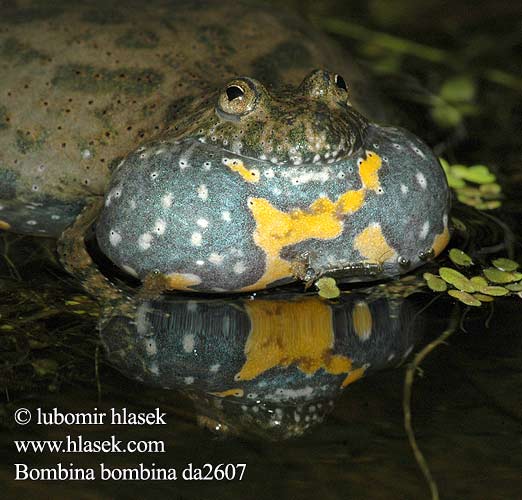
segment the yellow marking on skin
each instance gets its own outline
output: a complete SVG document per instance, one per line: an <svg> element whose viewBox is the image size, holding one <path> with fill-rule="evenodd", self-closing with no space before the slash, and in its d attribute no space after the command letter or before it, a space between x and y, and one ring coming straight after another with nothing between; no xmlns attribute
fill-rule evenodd
<svg viewBox="0 0 522 500"><path fill-rule="evenodd" d="M436 235L433 241L432 246L435 256L439 255L442 252L449 242L450 236L449 230L446 224L442 233Z"/></svg>
<svg viewBox="0 0 522 500"><path fill-rule="evenodd" d="M397 257L395 250L389 246L382 232L380 225L376 223L374 223L365 228L365 229L354 238L354 247L361 255L366 262L379 263L385 262L393 259Z"/></svg>
<svg viewBox="0 0 522 500"><path fill-rule="evenodd" d="M180 290L185 290L189 291L191 286L197 285L201 283L201 278L196 275L188 273L170 273L165 276L166 284L169 289Z"/></svg>
<svg viewBox="0 0 522 500"><path fill-rule="evenodd" d="M348 374L341 385L342 389L354 382L362 378L366 370L365 366L358 368L348 373Z"/></svg>
<svg viewBox="0 0 522 500"><path fill-rule="evenodd" d="M260 179L260 175L259 171L255 170L250 170L246 168L242 161L237 159L225 159L224 162L226 166L230 168L233 172L237 172L246 182L253 183L257 183Z"/></svg>
<svg viewBox="0 0 522 500"><path fill-rule="evenodd" d="M219 392L211 392L212 395L220 397L227 397L231 396L236 397L243 397L244 395L244 390L240 388L232 388L234 389L230 389Z"/></svg>
<svg viewBox="0 0 522 500"><path fill-rule="evenodd" d="M11 226L8 222L1 220L0 221L0 229L3 230L8 230L12 227Z"/></svg>
<svg viewBox="0 0 522 500"><path fill-rule="evenodd" d="M293 364L305 374L312 375L321 368L333 375L348 373L352 366L351 360L345 356L333 354L334 337L332 313L330 307L317 297L309 297L297 302L278 300L257 300L245 302L245 306L251 322L251 330L244 349L246 360L242 368L235 376L236 381L252 380L268 370L277 367L286 368Z"/></svg>
<svg viewBox="0 0 522 500"><path fill-rule="evenodd" d="M287 213L281 211L272 205L266 198L249 198L248 203L256 223L256 229L253 236L255 244L264 251L266 256L265 271L259 280L252 285L242 288L241 291L251 291L265 288L269 284L275 281L292 276L291 263L281 258L280 253L283 248L313 238L326 240L335 238L341 235L344 227L344 215L355 213L363 207L367 189L377 189L380 185L378 179L377 172L381 165L381 159L377 154L367 151L367 158L361 162L359 168L363 189L346 191L334 202L325 197L318 198L311 204L307 210L296 209Z"/></svg>
<svg viewBox="0 0 522 500"><path fill-rule="evenodd" d="M366 301L358 301L354 306L352 312L352 322L354 330L357 335L362 342L368 340L371 335L372 331L372 322L373 324L372 314Z"/></svg>
<svg viewBox="0 0 522 500"><path fill-rule="evenodd" d="M337 203L337 207L342 214L349 214L353 213L357 211L363 206L365 198L365 190L363 189L353 191L349 191L340 196Z"/></svg>
<svg viewBox="0 0 522 500"><path fill-rule="evenodd" d="M380 156L375 153L371 151L366 151L366 159L360 164L359 169L359 173L363 186L367 189L377 191L380 187L378 175L378 171L382 165L382 161Z"/></svg>

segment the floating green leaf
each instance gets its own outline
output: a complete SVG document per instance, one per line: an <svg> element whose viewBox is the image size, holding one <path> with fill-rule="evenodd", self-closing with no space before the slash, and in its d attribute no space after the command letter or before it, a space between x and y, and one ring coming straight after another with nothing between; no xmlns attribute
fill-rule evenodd
<svg viewBox="0 0 522 500"><path fill-rule="evenodd" d="M498 208L501 206L501 202L498 200L490 200L492 201L487 201L473 205L474 206L479 210L493 210Z"/></svg>
<svg viewBox="0 0 522 500"><path fill-rule="evenodd" d="M460 249L452 248L449 252L449 256L452 261L457 265L463 266L465 267L469 266L473 264L471 257L461 250Z"/></svg>
<svg viewBox="0 0 522 500"><path fill-rule="evenodd" d="M448 283L454 286L458 289L465 292L475 292L475 289L470 280L461 273L453 269L445 267L441 267L439 270L440 276Z"/></svg>
<svg viewBox="0 0 522 500"><path fill-rule="evenodd" d="M491 172L487 166L483 165L476 165L474 166L468 167L466 173L461 177L468 181L478 184L487 184L492 183L496 181L495 175Z"/></svg>
<svg viewBox="0 0 522 500"><path fill-rule="evenodd" d="M335 279L328 277L323 277L318 280L315 284L319 291L318 294L322 297L327 299L331 299L339 297L340 291L336 283Z"/></svg>
<svg viewBox="0 0 522 500"><path fill-rule="evenodd" d="M511 291L517 292L522 291L522 282L517 282L519 283L514 283L508 284L504 287Z"/></svg>
<svg viewBox="0 0 522 500"><path fill-rule="evenodd" d="M508 294L510 292L505 287L499 286L487 286L481 290L482 293L487 295L496 296L503 296Z"/></svg>
<svg viewBox="0 0 522 500"><path fill-rule="evenodd" d="M438 277L430 273L424 273L424 275L423 276L427 283L428 287L432 290L436 292L443 292L447 290L447 285L445 281Z"/></svg>
<svg viewBox="0 0 522 500"><path fill-rule="evenodd" d="M493 260L492 263L496 268L502 271L506 271L509 272L514 271L519 267L518 263L510 259L504 258L500 258Z"/></svg>
<svg viewBox="0 0 522 500"><path fill-rule="evenodd" d="M491 183L483 184L479 186L479 189L482 194L487 195L499 195L501 192L501 186L498 184L493 182Z"/></svg>
<svg viewBox="0 0 522 500"><path fill-rule="evenodd" d="M472 295L474 297L482 302L490 302L494 301L494 298L492 296L486 295L480 293L476 293Z"/></svg>
<svg viewBox="0 0 522 500"><path fill-rule="evenodd" d="M488 282L487 281L484 277L480 276L475 276L470 279L470 281L476 290L480 292L482 289L488 286Z"/></svg>
<svg viewBox="0 0 522 500"><path fill-rule="evenodd" d="M490 282L503 284L505 283L509 283L514 281L518 281L515 274L490 267L483 270L483 273Z"/></svg>
<svg viewBox="0 0 522 500"><path fill-rule="evenodd" d="M469 306L473 306L477 307L481 305L481 302L472 295L464 291L458 290L449 290L448 293L451 296L459 300L465 304Z"/></svg>

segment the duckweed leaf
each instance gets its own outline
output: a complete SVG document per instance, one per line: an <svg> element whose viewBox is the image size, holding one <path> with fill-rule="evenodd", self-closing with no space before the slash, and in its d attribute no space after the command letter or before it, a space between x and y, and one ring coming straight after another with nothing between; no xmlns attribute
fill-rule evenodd
<svg viewBox="0 0 522 500"><path fill-rule="evenodd" d="M451 174L456 177L461 179L466 177L468 171L468 167L464 165L459 164L455 164L450 167Z"/></svg>
<svg viewBox="0 0 522 500"><path fill-rule="evenodd" d="M474 206L479 210L493 210L500 207L502 203L498 200L490 200L492 201L488 201L481 203L475 204Z"/></svg>
<svg viewBox="0 0 522 500"><path fill-rule="evenodd" d="M487 166L483 165L476 165L474 166L468 167L466 172L463 177L464 179L477 184L486 184L495 182L496 178L494 174L489 170Z"/></svg>
<svg viewBox="0 0 522 500"><path fill-rule="evenodd" d="M448 293L451 296L459 300L465 304L469 306L473 306L477 307L481 305L481 302L472 295L464 291L458 290L449 290Z"/></svg>
<svg viewBox="0 0 522 500"><path fill-rule="evenodd" d="M336 283L335 279L328 277L323 277L318 280L315 284L319 291L318 294L322 297L327 299L331 299L339 297L340 291Z"/></svg>
<svg viewBox="0 0 522 500"><path fill-rule="evenodd" d="M482 289L488 286L488 282L487 281L484 277L480 276L475 276L470 279L471 282L475 289L480 292Z"/></svg>
<svg viewBox="0 0 522 500"><path fill-rule="evenodd" d="M504 258L500 258L493 260L492 263L496 268L502 271L506 271L509 272L514 271L519 267L518 263L510 259Z"/></svg>
<svg viewBox="0 0 522 500"><path fill-rule="evenodd" d="M474 297L482 302L490 302L494 301L494 298L492 296L486 295L480 293L476 293L472 296Z"/></svg>
<svg viewBox="0 0 522 500"><path fill-rule="evenodd" d="M505 287L497 286L487 286L481 290L482 293L487 295L496 296L503 296L508 294L510 292Z"/></svg>
<svg viewBox="0 0 522 500"><path fill-rule="evenodd" d="M460 249L452 248L449 252L449 256L454 264L462 266L467 267L473 264L472 258Z"/></svg>
<svg viewBox="0 0 522 500"><path fill-rule="evenodd" d="M445 281L438 277L430 273L424 273L424 275L423 276L427 283L428 287L432 290L436 292L443 292L447 290L447 285Z"/></svg>
<svg viewBox="0 0 522 500"><path fill-rule="evenodd" d="M492 182L493 183L484 184L480 185L479 188L480 192L485 195L497 195L501 193L501 187L499 184Z"/></svg>
<svg viewBox="0 0 522 500"><path fill-rule="evenodd" d="M512 282L517 280L514 274L509 272L504 271L494 268L487 268L483 270L483 273L490 282L503 284Z"/></svg>
<svg viewBox="0 0 522 500"><path fill-rule="evenodd" d="M476 291L470 280L461 273L453 269L445 267L441 267L439 270L440 276L448 283L454 286L458 289L464 292L474 292Z"/></svg>
<svg viewBox="0 0 522 500"><path fill-rule="evenodd" d="M508 284L504 287L511 291L517 292L522 291L522 282L517 282L519 283L514 283Z"/></svg>

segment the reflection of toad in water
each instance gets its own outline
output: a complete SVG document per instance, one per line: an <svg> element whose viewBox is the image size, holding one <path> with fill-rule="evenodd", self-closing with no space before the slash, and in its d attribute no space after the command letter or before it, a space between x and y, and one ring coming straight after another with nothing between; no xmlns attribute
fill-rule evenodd
<svg viewBox="0 0 522 500"><path fill-rule="evenodd" d="M324 419L345 387L369 372L400 364L411 350L421 331L419 319L414 316L418 301L413 298L373 298L369 289L363 292L342 294L338 301L326 301L315 295L299 293L274 293L257 298L240 297L224 299L165 297L153 300L126 299L102 320L101 334L110 362L128 376L150 385L183 391L195 402L200 423L215 430L279 439L300 435Z"/></svg>

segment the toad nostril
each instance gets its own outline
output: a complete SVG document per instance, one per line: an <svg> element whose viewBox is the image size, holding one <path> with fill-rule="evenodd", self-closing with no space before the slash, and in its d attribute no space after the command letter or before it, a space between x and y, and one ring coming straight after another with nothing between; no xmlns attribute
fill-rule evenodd
<svg viewBox="0 0 522 500"><path fill-rule="evenodd" d="M227 86L226 93L229 101L233 101L234 99L241 98L244 96L244 91L240 86L236 85L232 85L228 87Z"/></svg>

